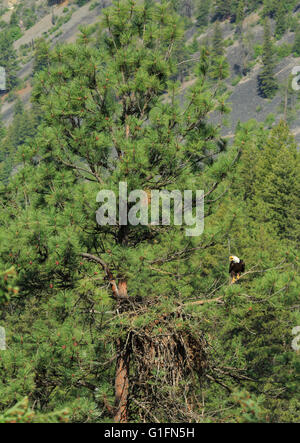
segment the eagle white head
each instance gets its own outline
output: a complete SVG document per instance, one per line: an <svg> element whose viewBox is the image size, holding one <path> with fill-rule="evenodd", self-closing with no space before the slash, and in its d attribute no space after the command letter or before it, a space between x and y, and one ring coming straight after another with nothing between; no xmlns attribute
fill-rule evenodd
<svg viewBox="0 0 300 443"><path fill-rule="evenodd" d="M240 263L240 259L236 256L230 256L230 261L236 263Z"/></svg>

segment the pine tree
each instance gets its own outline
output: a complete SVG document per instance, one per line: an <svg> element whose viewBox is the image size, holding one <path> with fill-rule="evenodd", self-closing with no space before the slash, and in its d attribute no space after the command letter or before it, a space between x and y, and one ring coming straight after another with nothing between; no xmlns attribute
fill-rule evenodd
<svg viewBox="0 0 300 443"><path fill-rule="evenodd" d="M283 122L270 133L255 120L238 126L232 145L227 148L210 116L229 110L222 82L229 68L224 57L211 57L205 47L201 51L194 84L183 97L176 71L178 48L183 46L181 21L166 2L133 3L120 1L104 12L104 19L96 43L88 28L82 28L78 42L57 47L48 53L50 70L39 69L34 79L34 100L41 116L37 132L29 134L25 143L8 127L7 143L17 141L16 170L7 182L0 184L1 219L0 224L0 325L5 325L8 345L0 360L0 422L104 422L129 420L133 422L299 422L298 354L291 349L293 326L299 324L299 220L296 209L299 204L299 155L287 126ZM200 237L187 237L184 230L189 226L165 225L99 225L94 218L99 206L95 199L100 190L113 190L119 202L119 182L127 182L129 190L144 189L140 210L147 204L152 207L151 190L205 190L205 231ZM232 253L246 260L246 272L236 285L228 285L228 256ZM15 119L20 123L25 113L18 102ZM7 270L16 272L8 279ZM217 73L212 80L212 67Z"/></svg>
<svg viewBox="0 0 300 443"><path fill-rule="evenodd" d="M10 232L1 253L1 260L15 263L20 271L20 290L30 301L22 317L31 316L30 303L39 307L39 325L34 332L35 342L41 340L40 334L57 327L57 317L61 322L59 338L56 333L39 352L43 378L28 379L27 388L50 409L52 389L56 382L52 371L62 372L66 381L78 390L91 386L100 388L98 400L118 423L131 419L150 420L153 413L163 420L174 420L189 413L183 407L183 377L201 376L205 366L205 336L199 329L197 316L190 322L184 315L182 327L175 303L187 301L197 291L201 291L201 276L194 278L200 260L194 254L205 251L213 243L209 235L200 240L184 235L186 226L168 225L97 225L95 214L98 208L96 197L100 190L110 189L120 199L119 182L127 182L128 190L143 189L150 205L149 192L154 189L179 190L190 189L195 193L203 176L198 164L208 159L213 165L215 156L225 146L216 127L207 120L211 112L228 113L224 98L217 88L212 89L208 79L208 65L201 59L198 78L186 97L187 112L182 113L178 84L171 80L176 73L173 52L182 42L181 20L171 11L168 2L156 3L147 8L129 1L123 1L104 11L104 18L101 51L91 45L89 36L84 28L77 45L68 45L56 48L51 56L51 72L41 71L36 75L36 84L33 95L40 106L43 118L37 135L32 142L19 148L18 157L23 166L10 186L11 200L4 223ZM98 345L93 347L93 336L76 352L80 338L79 325L86 332L93 316L86 322L80 315L81 310L71 308L78 297L84 312L103 312L106 326L97 331ZM213 194L230 166L223 159L206 183L207 192ZM85 346L96 365L79 367L77 360L81 358ZM56 314L43 323L49 313L49 306L40 301L41 292L51 298ZM144 355L156 355L157 349L165 349L171 358L147 361ZM22 218L9 222L16 199L24 212ZM189 365L180 363L183 353L176 348L177 337L185 347L184 355L192 355ZM154 398L158 405L147 412L140 406L140 402L154 403ZM107 365L105 385L98 372L103 362ZM173 399L175 375L178 401ZM128 402L129 394L137 399L136 405ZM34 347L31 342L25 346L29 355ZM174 277L173 269L174 263L181 278ZM156 379L149 378L149 370L156 371ZM9 236L18 236L18 241L12 244ZM55 359L56 365L49 363L49 354ZM165 344L164 332L171 339ZM12 390L8 389L7 399L11 399ZM196 354L187 350L197 346ZM110 384L115 377L115 391ZM164 101L166 92L171 102ZM119 312L111 317L110 310ZM48 388L42 389L46 379Z"/></svg>
<svg viewBox="0 0 300 443"><path fill-rule="evenodd" d="M17 11L13 11L10 18L10 25L15 26L17 26L19 21L18 18L18 16L16 12Z"/></svg>
<svg viewBox="0 0 300 443"><path fill-rule="evenodd" d="M49 52L50 48L49 44L45 39L41 38L42 39L38 39L35 43L35 50L34 57L33 70L34 74L46 68L49 68L50 59Z"/></svg>
<svg viewBox="0 0 300 443"><path fill-rule="evenodd" d="M276 13L277 3L273 2L273 0L264 0L263 2L264 6L263 11L263 16L264 18L268 17L272 18L274 17Z"/></svg>
<svg viewBox="0 0 300 443"><path fill-rule="evenodd" d="M59 422L64 423L68 423L69 419L69 410L64 410L47 414L36 414L29 406L29 400L27 396L24 399L20 401L11 408L6 411L2 414L0 414L0 424L7 423L24 423L57 423Z"/></svg>
<svg viewBox="0 0 300 443"><path fill-rule="evenodd" d="M238 34L242 34L243 24L244 19L245 15L245 5L244 0L240 0L237 7L236 20L236 31Z"/></svg>
<svg viewBox="0 0 300 443"><path fill-rule="evenodd" d="M4 137L6 132L5 127L3 123L3 122L1 114L1 104L0 107L0 143Z"/></svg>
<svg viewBox="0 0 300 443"><path fill-rule="evenodd" d="M268 19L265 19L264 28L264 39L262 60L263 66L262 70L258 77L258 86L259 92L263 97L268 98L272 98L276 93L278 86L274 73L275 64L274 59L274 52L272 40L271 35L270 23Z"/></svg>
<svg viewBox="0 0 300 443"><path fill-rule="evenodd" d="M218 22L217 21L214 27L214 31L212 39L212 54L216 56L223 56L224 54L224 42L223 35L220 23Z"/></svg>
<svg viewBox="0 0 300 443"><path fill-rule="evenodd" d="M232 0L217 0L216 3L216 14L215 14L218 19L222 20L230 18L232 14Z"/></svg>
<svg viewBox="0 0 300 443"><path fill-rule="evenodd" d="M64 0L48 0L48 5L53 6L51 5L63 3Z"/></svg>
<svg viewBox="0 0 300 443"><path fill-rule="evenodd" d="M299 25L296 29L295 33L295 37L293 47L293 52L296 56L300 56L300 27Z"/></svg>
<svg viewBox="0 0 300 443"><path fill-rule="evenodd" d="M262 154L258 160L257 167L257 173L260 178L260 183L254 182L255 193L254 198L255 205L254 210L258 221L270 226L271 231L276 232L281 239L288 239L299 243L300 235L300 223L298 214L298 210L300 203L300 160L295 141L289 130L285 122L281 121L279 125L272 130Z"/></svg>
<svg viewBox="0 0 300 443"><path fill-rule="evenodd" d="M277 39L279 39L283 36L287 29L287 18L286 16L287 12L285 7L285 3L282 1L278 4L277 9L276 16L276 20L275 35Z"/></svg>
<svg viewBox="0 0 300 443"><path fill-rule="evenodd" d="M209 21L210 7L211 5L210 0L200 0L196 10L197 22L196 22L198 27L203 27L208 25Z"/></svg>
<svg viewBox="0 0 300 443"><path fill-rule="evenodd" d="M2 32L0 35L0 66L5 69L6 79L6 86L7 90L11 90L17 83L17 73L18 65L16 53L13 47L13 42L9 34L10 33Z"/></svg>

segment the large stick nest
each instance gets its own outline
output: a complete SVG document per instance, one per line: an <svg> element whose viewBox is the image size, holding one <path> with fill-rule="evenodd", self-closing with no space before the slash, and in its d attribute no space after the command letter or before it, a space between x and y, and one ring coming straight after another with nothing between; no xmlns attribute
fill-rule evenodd
<svg viewBox="0 0 300 443"><path fill-rule="evenodd" d="M208 367L208 345L204 336L200 331L196 334L192 334L187 328L180 329L174 325L173 318L165 318L152 328L148 326L141 330L131 332L130 346L131 350L132 369L130 377L131 395L131 408L134 415L138 414L140 421L191 421L196 419L193 414L194 404L197 400L195 396L195 386ZM156 334L159 329L164 331L160 334Z"/></svg>

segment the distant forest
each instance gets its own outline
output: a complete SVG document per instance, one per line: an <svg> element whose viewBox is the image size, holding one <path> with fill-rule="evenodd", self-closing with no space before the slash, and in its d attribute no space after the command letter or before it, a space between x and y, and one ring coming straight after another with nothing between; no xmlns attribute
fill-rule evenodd
<svg viewBox="0 0 300 443"><path fill-rule="evenodd" d="M112 3L79 0L56 6L63 1L45 0L29 8L30 1L19 2L10 13L0 2L0 66L5 68L6 88L0 95L4 116L12 108L11 119L0 119L0 348L0 423L267 423L300 422L300 316L299 305L300 175L299 151L290 123L299 103L290 77L283 84L275 73L276 63L287 57L294 57L296 67L300 53L299 13L296 0L160 0L118 0ZM232 134L223 135L232 111L230 95L253 71L259 62L255 92L267 104L276 96L281 104L265 122L254 119L238 122ZM88 11L101 11L98 22L79 27L76 42L59 42L60 33L86 2ZM20 46L15 43L48 14L52 29ZM225 50L238 44L242 55L237 71L233 75ZM262 42L253 44L244 27L252 21L262 27ZM180 196L193 196L187 217L181 217ZM141 217L154 214L155 192L159 191L157 220L141 224ZM138 198L123 205L122 184L126 183L127 195L139 190ZM106 224L99 222L100 206L107 203ZM204 199L204 212L198 215L199 191ZM191 219L204 228L195 236ZM292 34L293 40L276 46L277 41ZM31 65L33 72L22 77L22 70ZM224 25L233 32L224 39ZM171 214L167 220L162 217L167 207ZM30 99L24 100L26 91L30 91Z"/></svg>

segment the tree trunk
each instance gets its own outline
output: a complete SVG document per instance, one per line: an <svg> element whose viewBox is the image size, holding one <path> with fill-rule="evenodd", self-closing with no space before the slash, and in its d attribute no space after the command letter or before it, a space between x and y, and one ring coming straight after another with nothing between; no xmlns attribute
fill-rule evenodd
<svg viewBox="0 0 300 443"><path fill-rule="evenodd" d="M117 423L126 423L128 419L128 404L129 382L129 375L130 353L126 347L126 345L122 339L118 339L116 344L118 357L116 363L115 386L115 410L114 421ZM119 281L118 290L119 296L123 297L128 297L127 288L127 281L123 279Z"/></svg>
<svg viewBox="0 0 300 443"><path fill-rule="evenodd" d="M128 352L124 348L124 343L121 339L117 339L117 351L119 355L117 359L116 367L115 382L115 410L114 421L117 423L126 423L128 419L128 403L129 381L129 368L130 356Z"/></svg>

